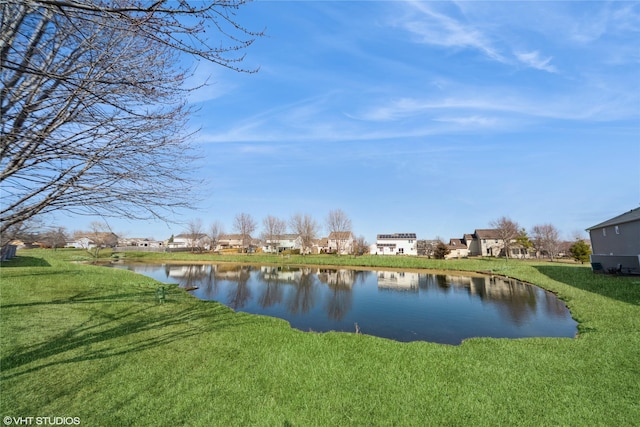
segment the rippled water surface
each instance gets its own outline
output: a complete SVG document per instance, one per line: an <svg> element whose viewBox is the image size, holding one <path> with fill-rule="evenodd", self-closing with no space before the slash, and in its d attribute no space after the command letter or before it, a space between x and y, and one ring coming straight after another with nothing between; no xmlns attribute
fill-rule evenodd
<svg viewBox="0 0 640 427"><path fill-rule="evenodd" d="M226 264L198 265L136 265L117 266L149 276L166 283L177 283L183 288L198 288L189 292L202 300L216 300L236 310L282 318L299 330L320 332L331 331L359 332L400 341L426 341L458 345L464 339L474 337L518 338L523 337L575 337L577 326L565 304L553 294L540 288L517 281L490 276L406 272L298 267L251 266Z"/></svg>

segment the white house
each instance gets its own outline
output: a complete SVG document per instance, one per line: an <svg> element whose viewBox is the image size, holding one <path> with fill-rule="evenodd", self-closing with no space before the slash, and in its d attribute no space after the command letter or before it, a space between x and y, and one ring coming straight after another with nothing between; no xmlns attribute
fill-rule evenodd
<svg viewBox="0 0 640 427"><path fill-rule="evenodd" d="M345 254L349 254L353 252L355 240L354 236L352 232L331 232L327 239L328 247L329 248L328 252L333 253Z"/></svg>
<svg viewBox="0 0 640 427"><path fill-rule="evenodd" d="M281 235L275 236L273 239L265 239L263 247L264 252L280 253L284 251L291 250L300 250L302 247L302 241L301 237L295 234L285 234Z"/></svg>
<svg viewBox="0 0 640 427"><path fill-rule="evenodd" d="M387 255L417 255L417 241L415 233L396 233L392 234L378 234L377 236L375 248L372 250L372 254Z"/></svg>
<svg viewBox="0 0 640 427"><path fill-rule="evenodd" d="M202 248L209 249L209 237L205 234L200 234L194 235L185 233L176 235L167 245L170 248L176 249L181 248L183 249L188 248Z"/></svg>
<svg viewBox="0 0 640 427"><path fill-rule="evenodd" d="M122 238L118 240L118 247L128 247L151 248L161 248L166 246L165 242L147 238Z"/></svg>

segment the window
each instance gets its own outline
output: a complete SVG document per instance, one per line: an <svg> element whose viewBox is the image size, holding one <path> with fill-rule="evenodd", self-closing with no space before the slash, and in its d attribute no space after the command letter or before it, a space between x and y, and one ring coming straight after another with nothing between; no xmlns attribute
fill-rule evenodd
<svg viewBox="0 0 640 427"><path fill-rule="evenodd" d="M616 225L615 228L615 232L616 234L620 234L619 228L620 227Z"/></svg>
<svg viewBox="0 0 640 427"><path fill-rule="evenodd" d="M603 228L602 231L603 236L606 237L606 228Z"/></svg>

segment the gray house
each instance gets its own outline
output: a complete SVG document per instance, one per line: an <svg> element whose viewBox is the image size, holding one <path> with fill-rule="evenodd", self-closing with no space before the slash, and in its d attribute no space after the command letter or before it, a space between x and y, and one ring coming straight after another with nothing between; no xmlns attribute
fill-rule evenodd
<svg viewBox="0 0 640 427"><path fill-rule="evenodd" d="M640 274L640 207L586 229L590 235L592 249L591 262L600 264L605 271L616 271L624 273Z"/></svg>

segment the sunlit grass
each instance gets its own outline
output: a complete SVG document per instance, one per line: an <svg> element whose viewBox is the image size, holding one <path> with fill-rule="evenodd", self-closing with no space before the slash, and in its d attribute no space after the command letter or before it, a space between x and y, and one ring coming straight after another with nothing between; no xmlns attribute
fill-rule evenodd
<svg viewBox="0 0 640 427"><path fill-rule="evenodd" d="M157 281L126 271L69 263L79 252L28 251L0 268L1 416L78 416L84 425L204 425L295 425L636 425L640 415L640 278L593 275L587 266L495 260L462 260L440 261L406 257L312 257L270 258L270 262L445 269L491 271L534 283L557 293L568 304L575 318L581 322L579 338L471 339L459 347L421 342L403 343L362 335L339 333L306 333L291 329L284 320L235 312L217 303L197 300L178 288L169 286L165 304L156 299ZM207 255L171 254L173 260L233 261L238 259ZM252 262L266 262L262 255L243 256Z"/></svg>

